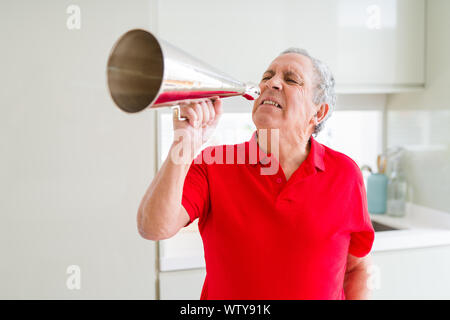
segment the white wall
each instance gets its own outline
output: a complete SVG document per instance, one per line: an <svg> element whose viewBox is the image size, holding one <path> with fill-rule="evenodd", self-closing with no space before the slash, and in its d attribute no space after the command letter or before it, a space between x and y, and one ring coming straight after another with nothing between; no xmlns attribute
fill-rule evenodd
<svg viewBox="0 0 450 320"><path fill-rule="evenodd" d="M149 0L127 1L91 1L85 0L63 1L3 1L0 5L1 72L0 83L1 114L0 119L0 299L89 299L93 298L104 299L117 298L154 299L156 291L155 243L139 237L136 226L136 214L139 202L153 175L155 168L154 112L146 112L135 115L125 114L113 105L106 88L106 63L109 52L115 40L127 30L136 27L152 29L152 4ZM77 264L81 269L81 289L71 291L66 288L66 267ZM69 30L65 24L69 16L65 9L71 4L78 5L81 10L81 30Z"/></svg>
<svg viewBox="0 0 450 320"><path fill-rule="evenodd" d="M450 212L450 161L450 92L449 88L450 70L450 0L427 0L427 35L426 88L423 92L389 95L387 103L388 114L387 119L387 133L388 146L402 145L408 149L408 156L406 164L408 179L412 187L412 201L417 204L448 212Z"/></svg>

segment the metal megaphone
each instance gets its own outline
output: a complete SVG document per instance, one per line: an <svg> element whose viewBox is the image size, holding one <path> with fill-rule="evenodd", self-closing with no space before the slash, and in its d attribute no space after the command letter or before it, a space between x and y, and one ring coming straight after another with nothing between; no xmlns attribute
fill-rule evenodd
<svg viewBox="0 0 450 320"><path fill-rule="evenodd" d="M158 39L148 31L138 29L134 29L121 36L112 49L108 60L107 69L108 86L113 100L118 107L125 112L132 113L138 112L148 107L153 108L168 106L177 106L181 101L215 96L224 97L242 95L249 100L253 100L259 96L260 90L258 86L244 83L236 80L196 59L188 54L166 42Z"/></svg>

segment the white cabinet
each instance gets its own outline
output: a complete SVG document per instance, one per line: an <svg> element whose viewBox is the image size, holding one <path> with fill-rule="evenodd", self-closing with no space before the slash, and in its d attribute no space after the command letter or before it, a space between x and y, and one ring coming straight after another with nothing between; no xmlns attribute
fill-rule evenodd
<svg viewBox="0 0 450 320"><path fill-rule="evenodd" d="M421 0L390 0L386 1L378 0L343 0L338 2L337 40L335 70L337 77L337 81L342 88L353 89L366 86L376 90L395 90L402 86L407 87L422 86L425 81L425 2Z"/></svg>
<svg viewBox="0 0 450 320"><path fill-rule="evenodd" d="M371 299L386 299L390 300L407 299L450 299L450 246L438 246L436 247L378 252L372 254L373 269L371 275L373 278L371 281L373 289Z"/></svg>
<svg viewBox="0 0 450 320"><path fill-rule="evenodd" d="M159 294L160 300L199 300L200 298L202 289L206 274L206 270L204 268L200 269L193 269L180 271L160 272L159 287L160 291Z"/></svg>
<svg viewBox="0 0 450 320"><path fill-rule="evenodd" d="M403 88L412 88L424 85L425 0L322 0L318 1L300 0L261 1L253 0L210 1L206 0L188 1L166 0L158 2L158 35L163 38L217 68L243 81L259 82L260 77L272 60L282 51L292 46L305 48L313 55L329 64L335 75L339 92L390 92Z"/></svg>
<svg viewBox="0 0 450 320"><path fill-rule="evenodd" d="M439 246L435 247L377 252L372 253L372 266L370 270L369 285L372 290L371 299L395 300L416 299L422 300L429 299L450 299L450 246ZM188 270L165 272L160 272L160 299L188 299L199 300L203 283L206 273L205 268Z"/></svg>

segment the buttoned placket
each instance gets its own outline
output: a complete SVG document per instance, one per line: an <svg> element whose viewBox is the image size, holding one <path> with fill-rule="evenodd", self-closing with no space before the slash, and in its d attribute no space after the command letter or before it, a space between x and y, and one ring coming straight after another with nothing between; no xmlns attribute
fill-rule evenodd
<svg viewBox="0 0 450 320"><path fill-rule="evenodd" d="M310 158L315 156L312 153L316 151L311 148L310 153L308 156L291 176L288 181L281 166L276 159L272 159L272 155L268 155L261 150L258 146L255 140L256 136L256 132L252 138L251 143L256 143L254 147L258 150L257 163L253 165L256 165L260 171L262 167L267 167L271 165L271 161L277 161L278 169L275 175L271 178L272 184L276 190L276 205L283 200L288 200L287 198L283 198L283 194L287 192L288 188L293 184L306 178L317 173L316 164L315 166L314 160ZM321 166L321 170L323 170L323 163L318 165Z"/></svg>
<svg viewBox="0 0 450 320"><path fill-rule="evenodd" d="M264 155L260 158L259 166L260 164L260 170L262 166L263 167L268 167L272 165L272 161L275 161L278 168L277 172L274 175L270 176L270 180L272 181L272 185L276 193L275 200L276 204L280 201L280 196L287 183L287 181L284 172L282 168L276 159L273 159L272 156Z"/></svg>
<svg viewBox="0 0 450 320"><path fill-rule="evenodd" d="M293 173L287 181L284 172L280 165L275 180L276 184L279 185L278 192L276 199L276 205L278 206L281 202L286 201L290 201L287 195L289 194L288 190L297 183L314 175L318 172L315 167L311 162L307 157L302 163Z"/></svg>
<svg viewBox="0 0 450 320"><path fill-rule="evenodd" d="M287 183L285 175L280 165L279 168L279 169L275 177L274 176L275 183L277 187L277 193L275 201L275 206L279 206L278 205L283 199L282 195L287 185Z"/></svg>

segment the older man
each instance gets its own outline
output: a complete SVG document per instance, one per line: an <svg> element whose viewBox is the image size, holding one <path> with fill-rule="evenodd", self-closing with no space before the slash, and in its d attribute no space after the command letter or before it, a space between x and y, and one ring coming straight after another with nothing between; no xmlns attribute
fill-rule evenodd
<svg viewBox="0 0 450 320"><path fill-rule="evenodd" d="M335 100L333 77L324 64L299 49L289 49L278 56L264 73L260 84L261 94L254 104L252 115L257 130L250 140L240 145L208 148L199 154L200 158L207 153L235 161L218 161L206 163L190 156L188 163L180 163L168 157L155 177L142 200L137 217L139 233L146 239L156 240L169 238L197 218L205 250L206 276L200 299L367 299L367 256L373 243L374 233L367 210L364 185L359 168L350 158L319 143L314 139L313 134L318 132L334 106ZM182 139L175 139L170 154L192 155L199 151L196 147L208 139L216 126L222 112L220 98L183 105L181 115L187 117L189 121L179 121L174 117L174 129L184 132ZM275 164L277 169L270 174L262 174L262 169ZM252 149L258 149L256 161L250 161ZM239 158L239 150L244 150L245 161Z"/></svg>

